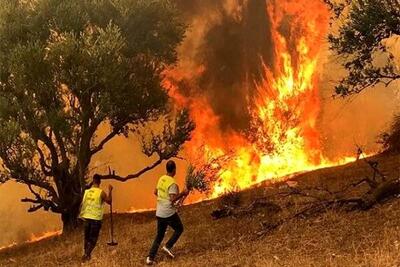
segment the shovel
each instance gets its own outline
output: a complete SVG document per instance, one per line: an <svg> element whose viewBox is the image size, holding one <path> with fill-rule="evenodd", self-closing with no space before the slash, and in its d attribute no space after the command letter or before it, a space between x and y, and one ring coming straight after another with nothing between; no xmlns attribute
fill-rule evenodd
<svg viewBox="0 0 400 267"><path fill-rule="evenodd" d="M119 244L115 241L114 240L114 231L113 218L113 214L112 203L111 201L110 208L110 217L111 223L110 227L111 227L110 231L111 235L111 241L107 243L107 245L112 246L116 246Z"/></svg>

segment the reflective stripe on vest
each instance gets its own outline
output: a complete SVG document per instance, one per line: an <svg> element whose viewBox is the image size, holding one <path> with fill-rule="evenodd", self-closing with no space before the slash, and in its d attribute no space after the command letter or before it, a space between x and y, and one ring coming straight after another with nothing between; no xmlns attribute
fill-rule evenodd
<svg viewBox="0 0 400 267"><path fill-rule="evenodd" d="M85 190L84 197L83 197L81 213L80 217L87 219L98 220L102 220L103 216L103 202L101 197L102 191L100 188L92 188Z"/></svg>
<svg viewBox="0 0 400 267"><path fill-rule="evenodd" d="M158 200L170 200L169 191L169 187L173 184L175 184L175 180L173 177L166 175L165 175L161 177L160 178L157 184L157 192Z"/></svg>

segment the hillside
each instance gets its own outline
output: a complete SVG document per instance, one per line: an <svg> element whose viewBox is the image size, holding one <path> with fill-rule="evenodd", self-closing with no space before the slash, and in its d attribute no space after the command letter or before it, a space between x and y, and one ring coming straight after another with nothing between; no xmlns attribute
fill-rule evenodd
<svg viewBox="0 0 400 267"><path fill-rule="evenodd" d="M253 209L239 216L214 220L209 214L221 204L221 200L214 200L183 207L180 212L186 230L175 249L177 256L176 260L170 260L160 252L157 266L339 266L400 266L400 202L397 198L389 200L366 211L348 211L341 209L328 210L309 217L289 220L277 228L263 235L256 234L262 230L261 222L276 220L297 207L296 197L280 197L273 193L285 185L280 184L272 187L261 187L242 192L235 199L240 199L241 206L245 207L257 199L265 199L272 201L280 207L269 205ZM92 261L84 266L142 266L155 233L155 223L153 212L132 214L118 214L115 218L118 247L107 247L109 222L107 218L104 224L98 246L94 251ZM55 237L32 244L25 245L0 252L0 266L79 266L82 248L81 236L77 234L70 237ZM336 188L372 173L364 162L360 161L344 166L325 169L299 175L293 179L297 181L298 187L313 186ZM392 155L374 157L379 163L379 168L392 178L399 175L400 157Z"/></svg>

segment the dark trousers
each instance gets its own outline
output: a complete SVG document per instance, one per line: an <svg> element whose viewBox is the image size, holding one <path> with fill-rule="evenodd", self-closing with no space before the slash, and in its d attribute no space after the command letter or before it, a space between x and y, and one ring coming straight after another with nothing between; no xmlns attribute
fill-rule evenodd
<svg viewBox="0 0 400 267"><path fill-rule="evenodd" d="M174 231L174 233L166 244L167 249L171 249L178 240L181 235L183 232L183 226L179 216L176 212L175 214L170 217L166 218L161 218L157 217L157 234L154 241L149 253L149 255L150 259L154 260L160 245L165 235L168 226L170 226Z"/></svg>
<svg viewBox="0 0 400 267"><path fill-rule="evenodd" d="M86 256L90 257L92 252L96 245L100 231L102 225L102 221L87 219L85 219L84 228L84 250L85 256Z"/></svg>

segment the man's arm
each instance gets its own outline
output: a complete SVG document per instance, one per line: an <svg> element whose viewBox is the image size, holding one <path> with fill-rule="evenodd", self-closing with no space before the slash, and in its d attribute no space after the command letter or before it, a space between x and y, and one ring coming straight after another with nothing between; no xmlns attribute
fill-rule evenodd
<svg viewBox="0 0 400 267"><path fill-rule="evenodd" d="M84 198L80 204L79 211L79 213L78 218L83 218L81 217L83 204Z"/></svg>
<svg viewBox="0 0 400 267"><path fill-rule="evenodd" d="M187 196L189 193L190 192L186 189L184 190L180 193L174 194L169 194L170 198L170 200L173 204L174 203L178 201L182 198Z"/></svg>
<svg viewBox="0 0 400 267"><path fill-rule="evenodd" d="M113 186L111 185L109 185L109 192L107 195L103 190L101 194L102 200L108 204L111 204L112 202L112 196Z"/></svg>

